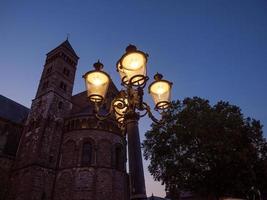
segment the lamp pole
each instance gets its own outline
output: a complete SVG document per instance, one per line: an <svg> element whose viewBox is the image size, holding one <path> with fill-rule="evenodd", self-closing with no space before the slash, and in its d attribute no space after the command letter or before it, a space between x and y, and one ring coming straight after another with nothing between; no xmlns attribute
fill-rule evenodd
<svg viewBox="0 0 267 200"><path fill-rule="evenodd" d="M142 200L147 199L146 192L144 175L143 168L141 149L140 142L139 130L138 126L139 116L135 111L131 110L129 110L125 115L126 133L127 131L128 141L128 153L129 163L130 185L130 198L136 200Z"/></svg>
<svg viewBox="0 0 267 200"><path fill-rule="evenodd" d="M143 200L147 199L146 192L144 175L141 149L139 131L138 125L139 119L147 114L155 123L161 123L153 115L149 106L147 103L143 102L143 97L144 89L149 78L146 74L146 67L148 56L147 54L139 50L133 45L129 45L126 49L126 53L121 57L117 63L117 70L121 77L122 84L125 89L120 91L111 103L110 110L106 116L100 116L98 112L101 104L102 104L109 86L110 79L109 75L102 70L104 65L98 61L98 62L94 64L95 70L88 71L84 76L88 96L90 101L96 104L96 117L101 120L113 115L116 119L120 127L127 133L128 139L128 150L130 181L130 200ZM163 114L165 110L169 108L170 104L170 95L172 83L166 80L164 80L162 75L157 73L154 77L156 79L150 85L148 89L155 103L155 110Z"/></svg>

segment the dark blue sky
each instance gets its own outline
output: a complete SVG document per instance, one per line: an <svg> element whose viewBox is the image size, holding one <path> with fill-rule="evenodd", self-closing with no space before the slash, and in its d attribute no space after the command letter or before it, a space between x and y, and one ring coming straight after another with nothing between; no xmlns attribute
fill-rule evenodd
<svg viewBox="0 0 267 200"><path fill-rule="evenodd" d="M99 57L105 65L105 70L110 73L119 88L119 76L115 69L115 63L122 54L129 43L133 43L140 49L149 53L148 74L152 77L157 71L163 73L165 77L174 83L173 92L173 99L182 99L186 97L199 96L209 99L212 104L220 100L226 100L241 107L245 115L261 120L263 124L267 127L267 2L263 0L168 0L107 1L77 1L73 0L57 1L48 0L44 1L23 1L1 0L0 5L0 93L29 107L36 92L46 53L65 40L67 33L70 33L70 41L80 58L75 81L74 94L84 90L84 84L81 77ZM162 187L152 182L152 178L146 173L148 196L152 192L160 196L164 195ZM149 128L150 120L144 119L141 123L141 136ZM150 96L145 98L151 103ZM263 128L266 136L267 128Z"/></svg>

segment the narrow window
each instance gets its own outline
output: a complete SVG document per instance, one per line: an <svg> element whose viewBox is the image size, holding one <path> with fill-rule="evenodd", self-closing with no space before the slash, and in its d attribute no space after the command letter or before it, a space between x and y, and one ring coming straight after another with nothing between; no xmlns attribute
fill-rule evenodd
<svg viewBox="0 0 267 200"><path fill-rule="evenodd" d="M92 152L92 146L90 142L87 142L83 144L82 153L82 165L89 165L91 164Z"/></svg>
<svg viewBox="0 0 267 200"><path fill-rule="evenodd" d="M50 66L47 70L46 74L47 74L51 73L52 69L52 66Z"/></svg>
<svg viewBox="0 0 267 200"><path fill-rule="evenodd" d="M53 156L51 154L49 157L49 163L52 163L53 159Z"/></svg>
<svg viewBox="0 0 267 200"><path fill-rule="evenodd" d="M41 200L46 200L46 196L45 192L43 192L41 198Z"/></svg>
<svg viewBox="0 0 267 200"><path fill-rule="evenodd" d="M64 104L60 101L58 104L58 109L62 109L63 105Z"/></svg>
<svg viewBox="0 0 267 200"><path fill-rule="evenodd" d="M66 74L64 75L69 76L70 71L66 68L63 69L63 74Z"/></svg>
<svg viewBox="0 0 267 200"><path fill-rule="evenodd" d="M60 88L64 90L65 92L67 89L67 88L66 84L61 81L60 84Z"/></svg>

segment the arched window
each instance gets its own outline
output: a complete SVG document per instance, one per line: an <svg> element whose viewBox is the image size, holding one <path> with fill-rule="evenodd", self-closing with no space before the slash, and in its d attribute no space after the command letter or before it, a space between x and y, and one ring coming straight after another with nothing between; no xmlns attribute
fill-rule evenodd
<svg viewBox="0 0 267 200"><path fill-rule="evenodd" d="M92 146L90 142L87 142L83 144L82 151L82 156L81 161L82 165L90 165L92 160Z"/></svg>
<svg viewBox="0 0 267 200"><path fill-rule="evenodd" d="M63 102L61 100L58 104L58 108L60 111L63 107Z"/></svg>
<svg viewBox="0 0 267 200"><path fill-rule="evenodd" d="M82 129L87 128L87 126L86 119L82 119L81 126Z"/></svg>
<svg viewBox="0 0 267 200"><path fill-rule="evenodd" d="M124 169L123 168L123 155L122 148L121 146L117 146L115 149L115 161L114 159L115 163L114 162L115 166L115 169L120 170Z"/></svg>

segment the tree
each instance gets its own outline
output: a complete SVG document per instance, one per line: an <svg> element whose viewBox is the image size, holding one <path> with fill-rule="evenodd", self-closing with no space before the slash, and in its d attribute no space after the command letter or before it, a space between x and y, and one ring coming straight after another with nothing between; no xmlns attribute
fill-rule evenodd
<svg viewBox="0 0 267 200"><path fill-rule="evenodd" d="M184 99L182 103L178 101L172 103L172 107L164 115L165 120L163 124L157 124L153 123L150 130L146 132L143 144L145 159L150 160L150 164L148 168L154 179L163 183L171 193L181 191L192 191L201 195L217 197L226 196L242 197L245 198L247 193L252 186L259 188L262 192L267 189L267 143L265 138L263 137L262 126L259 121L244 117L239 107L231 105L227 102L220 101L212 107L207 100L197 97Z"/></svg>

